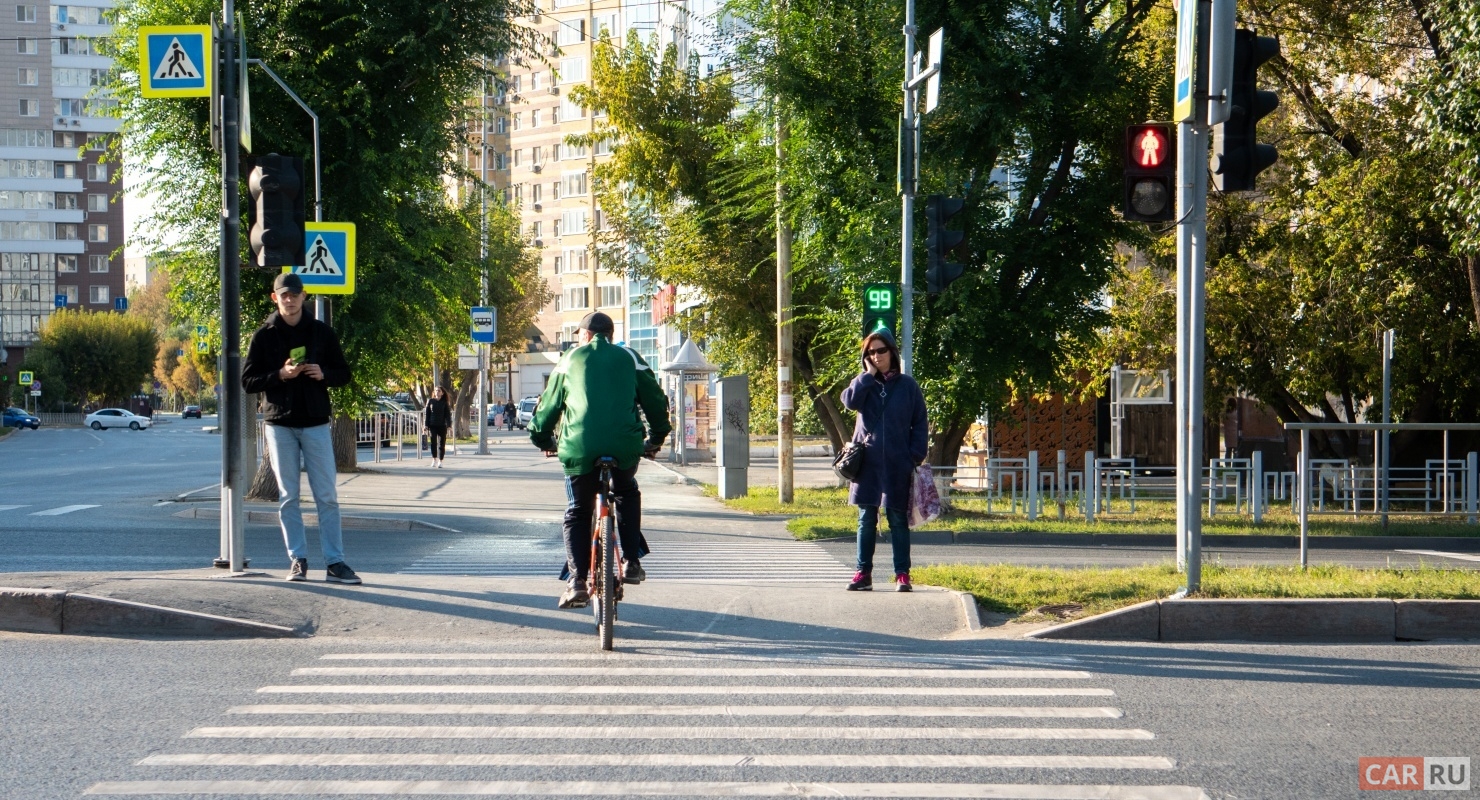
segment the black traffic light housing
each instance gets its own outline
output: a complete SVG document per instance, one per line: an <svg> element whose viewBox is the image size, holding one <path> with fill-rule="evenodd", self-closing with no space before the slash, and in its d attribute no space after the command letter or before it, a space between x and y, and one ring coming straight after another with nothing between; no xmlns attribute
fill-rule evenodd
<svg viewBox="0 0 1480 800"><path fill-rule="evenodd" d="M249 239L255 265L263 267L300 266L305 264L305 232L304 162L302 158L269 154L256 159L249 176L249 190L253 199L253 218Z"/></svg>
<svg viewBox="0 0 1480 800"><path fill-rule="evenodd" d="M1280 55L1280 45L1276 38L1256 36L1251 30L1235 30L1233 66L1230 90L1230 115L1227 121L1215 127L1213 141L1212 179L1214 188L1222 192L1254 191L1256 175L1278 161L1278 151L1273 145L1261 144L1257 142L1257 122L1280 106L1277 93L1257 90L1257 72L1260 65Z"/></svg>
<svg viewBox="0 0 1480 800"><path fill-rule="evenodd" d="M964 199L934 194L927 197L927 250L928 254L927 285L929 295L939 294L964 273L963 264L950 262L946 259L964 243L965 232L946 229L947 222L962 211L965 203Z"/></svg>
<svg viewBox="0 0 1480 800"><path fill-rule="evenodd" d="M1177 192L1175 127L1172 123L1151 122L1131 125L1126 128L1124 159L1124 193L1122 213L1126 220L1154 222L1176 220Z"/></svg>
<svg viewBox="0 0 1480 800"><path fill-rule="evenodd" d="M898 302L900 293L898 283L873 283L865 285L863 295L863 310L861 336L865 337L880 330L886 330L898 340Z"/></svg>

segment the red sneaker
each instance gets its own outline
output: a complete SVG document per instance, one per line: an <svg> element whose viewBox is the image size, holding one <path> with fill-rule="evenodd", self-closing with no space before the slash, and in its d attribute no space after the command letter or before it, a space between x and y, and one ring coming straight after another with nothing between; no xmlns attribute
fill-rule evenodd
<svg viewBox="0 0 1480 800"><path fill-rule="evenodd" d="M847 591L871 591L872 583L871 574L860 571L855 573L852 581L847 587Z"/></svg>
<svg viewBox="0 0 1480 800"><path fill-rule="evenodd" d="M912 587L910 577L908 573L897 573L895 578L898 592L912 592Z"/></svg>

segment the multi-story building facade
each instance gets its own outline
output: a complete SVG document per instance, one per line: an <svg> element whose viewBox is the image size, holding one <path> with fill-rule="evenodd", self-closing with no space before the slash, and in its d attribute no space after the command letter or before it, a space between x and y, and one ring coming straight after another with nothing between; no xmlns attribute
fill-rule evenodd
<svg viewBox="0 0 1480 800"><path fill-rule="evenodd" d="M113 310L125 291L121 246L124 238L122 196L112 165L102 158L119 121L107 114L108 99L94 96L112 69L111 59L96 54L92 39L110 34L111 0L86 0L81 6L23 2L0 7L0 345L13 371L35 340L46 318L58 307Z"/></svg>
<svg viewBox="0 0 1480 800"><path fill-rule="evenodd" d="M488 87L474 103L478 140L464 160L469 170L480 177L491 198L498 198L517 209L525 238L541 251L541 272L554 298L541 310L513 367L492 379L495 399L539 394L564 349L576 341L579 320L596 309L614 318L616 341L624 341L657 366L678 342L655 318L653 299L660 288L631 277L619 269L611 270L598 255L595 234L605 229L604 211L595 200L591 177L597 164L610 156L612 142L583 146L567 143L568 136L595 132L601 121L573 100L572 89L590 82L594 43L600 37L622 46L630 29L678 46L685 63L690 52L699 53L701 73L712 74L721 60L698 52L698 41L716 15L719 0L680 0L658 4L647 0L537 0L536 13L520 21L541 33L549 43L539 57L507 58L498 62L504 85ZM462 192L476 192L478 187L463 185Z"/></svg>

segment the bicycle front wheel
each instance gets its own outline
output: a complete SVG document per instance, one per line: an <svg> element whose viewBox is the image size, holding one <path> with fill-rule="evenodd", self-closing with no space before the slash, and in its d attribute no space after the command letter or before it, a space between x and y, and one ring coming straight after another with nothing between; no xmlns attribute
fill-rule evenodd
<svg viewBox="0 0 1480 800"><path fill-rule="evenodd" d="M616 567L617 556L614 517L609 513L601 518L602 562L601 580L603 601L598 624L602 650L609 651L613 649L614 628L618 598Z"/></svg>

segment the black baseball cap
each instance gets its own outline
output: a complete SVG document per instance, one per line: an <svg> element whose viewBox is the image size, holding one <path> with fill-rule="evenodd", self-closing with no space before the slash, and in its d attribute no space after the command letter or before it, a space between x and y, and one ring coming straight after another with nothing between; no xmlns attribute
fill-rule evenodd
<svg viewBox="0 0 1480 800"><path fill-rule="evenodd" d="M304 293L304 286L301 280L297 274L289 272L279 274L275 279L273 287L274 293L286 289L295 294Z"/></svg>
<svg viewBox="0 0 1480 800"><path fill-rule="evenodd" d="M580 321L580 328L589 331L594 334L602 334L611 335L614 331L614 324L612 319L607 315L601 312L591 312Z"/></svg>

